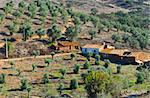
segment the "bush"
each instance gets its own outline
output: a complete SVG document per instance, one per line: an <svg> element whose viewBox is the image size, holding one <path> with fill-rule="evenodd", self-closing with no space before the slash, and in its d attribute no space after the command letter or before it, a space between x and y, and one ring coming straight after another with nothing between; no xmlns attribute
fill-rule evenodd
<svg viewBox="0 0 150 98"><path fill-rule="evenodd" d="M90 57L94 55L92 54L94 53L88 52L86 55L87 60L90 61Z"/></svg>
<svg viewBox="0 0 150 98"><path fill-rule="evenodd" d="M29 85L27 80L26 79L22 79L24 80L21 80L21 90L26 90L28 88L28 84Z"/></svg>
<svg viewBox="0 0 150 98"><path fill-rule="evenodd" d="M17 71L17 76L20 76L21 72L21 70L19 69L15 70Z"/></svg>
<svg viewBox="0 0 150 98"><path fill-rule="evenodd" d="M15 69L14 68L15 63L14 62L10 62L11 68L11 69Z"/></svg>
<svg viewBox="0 0 150 98"><path fill-rule="evenodd" d="M44 74L43 79L42 79L44 84L49 83L50 82L49 78L49 75L48 74Z"/></svg>
<svg viewBox="0 0 150 98"><path fill-rule="evenodd" d="M70 89L77 89L78 87L78 81L76 79L72 79L70 83Z"/></svg>
<svg viewBox="0 0 150 98"><path fill-rule="evenodd" d="M84 69L89 69L90 67L91 66L89 61L87 60L83 66Z"/></svg>
<svg viewBox="0 0 150 98"><path fill-rule="evenodd" d="M0 84L4 84L6 81L6 75L2 73L1 75L0 73Z"/></svg>
<svg viewBox="0 0 150 98"><path fill-rule="evenodd" d="M66 68L62 69L60 69L60 73L62 74L62 77L61 77L63 80L67 72Z"/></svg>
<svg viewBox="0 0 150 98"><path fill-rule="evenodd" d="M106 68L108 68L110 64L110 61L108 60L106 60L104 66Z"/></svg>
<svg viewBox="0 0 150 98"><path fill-rule="evenodd" d="M32 64L32 71L36 71L34 70L38 67L34 64Z"/></svg>
<svg viewBox="0 0 150 98"><path fill-rule="evenodd" d="M100 60L95 60L95 65L100 65Z"/></svg>
<svg viewBox="0 0 150 98"><path fill-rule="evenodd" d="M74 69L73 70L75 74L78 74L80 69L80 65L79 64L75 64Z"/></svg>
<svg viewBox="0 0 150 98"><path fill-rule="evenodd" d="M98 60L100 60L100 55L95 55L95 59Z"/></svg>
<svg viewBox="0 0 150 98"><path fill-rule="evenodd" d="M120 34L114 34L113 33L112 38L115 42L119 42L123 39L122 38Z"/></svg>
<svg viewBox="0 0 150 98"><path fill-rule="evenodd" d="M48 58L45 59L45 64L47 64L47 67L52 61L52 60Z"/></svg>
<svg viewBox="0 0 150 98"><path fill-rule="evenodd" d="M32 53L35 57L40 55L40 51L38 50L33 50L33 53Z"/></svg>
<svg viewBox="0 0 150 98"><path fill-rule="evenodd" d="M75 54L71 54L70 56L72 61L74 57L75 59Z"/></svg>
<svg viewBox="0 0 150 98"><path fill-rule="evenodd" d="M106 92L107 92L108 89L106 89L110 86L111 80L110 76L106 73L105 72L95 71L91 71L86 77L84 81L85 83L85 88L87 91L88 96L89 94L89 98L98 98L97 94L99 93L102 94Z"/></svg>
<svg viewBox="0 0 150 98"><path fill-rule="evenodd" d="M137 79L136 82L137 84L145 82L144 81L144 73L142 72L137 72L136 75Z"/></svg>
<svg viewBox="0 0 150 98"><path fill-rule="evenodd" d="M121 67L123 66L120 65L115 66L117 67L117 73L120 73L121 71Z"/></svg>
<svg viewBox="0 0 150 98"><path fill-rule="evenodd" d="M61 96L63 89L64 91L64 86L61 82L61 85L60 83L57 89L57 90L60 94Z"/></svg>

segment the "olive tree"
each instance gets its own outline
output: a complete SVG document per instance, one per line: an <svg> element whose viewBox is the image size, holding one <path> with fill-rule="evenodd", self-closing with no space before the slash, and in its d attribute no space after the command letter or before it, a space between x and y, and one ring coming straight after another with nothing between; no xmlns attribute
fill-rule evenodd
<svg viewBox="0 0 150 98"><path fill-rule="evenodd" d="M77 89L78 87L78 83L77 79L72 79L70 82L70 89Z"/></svg>
<svg viewBox="0 0 150 98"><path fill-rule="evenodd" d="M96 38L96 32L97 34L96 30L90 30L89 33L90 37L91 35L91 39L92 41L95 36Z"/></svg>
<svg viewBox="0 0 150 98"><path fill-rule="evenodd" d="M42 36L43 36L47 33L46 32L44 29L40 28L34 32L40 37L41 40Z"/></svg>
<svg viewBox="0 0 150 98"><path fill-rule="evenodd" d="M15 33L17 33L18 29L18 25L17 24L13 22L14 23L12 23L8 25L8 29L10 32L10 36L11 36Z"/></svg>
<svg viewBox="0 0 150 98"><path fill-rule="evenodd" d="M19 2L18 7L19 10L23 15L26 9L26 3L24 1L20 1L22 2Z"/></svg>
<svg viewBox="0 0 150 98"><path fill-rule="evenodd" d="M47 30L47 34L52 40L50 41L54 42L61 36L60 31L61 33L60 29L57 25L53 25L50 29Z"/></svg>
<svg viewBox="0 0 150 98"><path fill-rule="evenodd" d="M80 65L79 64L75 64L74 67L73 71L74 71L75 74L78 74L80 70Z"/></svg>
<svg viewBox="0 0 150 98"><path fill-rule="evenodd" d="M45 73L47 74L44 74L42 80L44 84L46 84L50 82L49 78L49 74Z"/></svg>
<svg viewBox="0 0 150 98"><path fill-rule="evenodd" d="M2 73L1 75L0 73L0 84L4 84L6 81L6 75Z"/></svg>
<svg viewBox="0 0 150 98"><path fill-rule="evenodd" d="M104 92L108 90L106 89L110 86L111 80L111 79L109 75L110 74L104 73L106 72L96 71L91 71L85 78L84 80L85 84L85 88L89 97L90 98L98 98L98 94L101 94L106 93Z"/></svg>
<svg viewBox="0 0 150 98"><path fill-rule="evenodd" d="M76 39L78 35L81 31L80 27L78 26L72 26L68 28L67 29L65 33L66 36L68 40L72 41Z"/></svg>
<svg viewBox="0 0 150 98"><path fill-rule="evenodd" d="M65 68L64 69L60 69L59 71L62 75L61 78L64 79L67 72L67 69Z"/></svg>
<svg viewBox="0 0 150 98"><path fill-rule="evenodd" d="M11 14L13 9L14 5L13 1L9 1L11 2L7 2L4 8L4 11L6 15L9 13Z"/></svg>
<svg viewBox="0 0 150 98"><path fill-rule="evenodd" d="M31 18L34 18L36 14L37 10L37 7L33 1L32 3L30 3L28 7L29 15Z"/></svg>

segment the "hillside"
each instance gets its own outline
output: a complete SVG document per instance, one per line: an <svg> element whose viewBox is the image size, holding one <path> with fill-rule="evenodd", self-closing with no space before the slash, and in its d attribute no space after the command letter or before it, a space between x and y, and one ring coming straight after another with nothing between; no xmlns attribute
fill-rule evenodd
<svg viewBox="0 0 150 98"><path fill-rule="evenodd" d="M150 34L149 30L150 28L149 5L148 0L21 0L0 0L0 98L57 98L61 97L70 98L123 98L138 97L144 98L149 97L150 87Z"/></svg>

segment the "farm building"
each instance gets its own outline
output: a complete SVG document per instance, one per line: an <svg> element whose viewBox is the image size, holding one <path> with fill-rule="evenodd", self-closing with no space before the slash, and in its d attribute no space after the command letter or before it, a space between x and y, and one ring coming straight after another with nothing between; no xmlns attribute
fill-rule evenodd
<svg viewBox="0 0 150 98"><path fill-rule="evenodd" d="M95 54L99 54L100 51L104 49L104 45L94 44L87 44L81 48L82 54L92 53Z"/></svg>
<svg viewBox="0 0 150 98"><path fill-rule="evenodd" d="M101 55L103 59L109 59L111 62L121 64L143 64L145 62L150 61L150 53L140 52L131 52L127 49L110 49L106 48L100 52Z"/></svg>
<svg viewBox="0 0 150 98"><path fill-rule="evenodd" d="M150 61L150 53L142 52L132 52L131 56L135 57L135 62L138 62L136 63L141 62L142 63Z"/></svg>
<svg viewBox="0 0 150 98"><path fill-rule="evenodd" d="M69 52L72 51L79 50L80 46L80 44L81 43L77 42L63 41L58 41L56 48L57 51Z"/></svg>
<svg viewBox="0 0 150 98"><path fill-rule="evenodd" d="M123 64L127 63L132 62L132 59L134 63L134 58L130 57L131 58L126 58L126 56L130 54L130 51L127 49L113 49L105 48L105 49L100 52L100 53L102 57L102 59L107 59L114 63Z"/></svg>

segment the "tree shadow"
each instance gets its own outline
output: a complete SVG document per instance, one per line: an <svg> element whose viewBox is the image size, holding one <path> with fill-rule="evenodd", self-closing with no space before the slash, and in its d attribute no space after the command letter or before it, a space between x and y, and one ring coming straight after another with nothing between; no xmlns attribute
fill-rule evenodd
<svg viewBox="0 0 150 98"><path fill-rule="evenodd" d="M6 91L24 91L22 89L18 88L14 89L10 89Z"/></svg>
<svg viewBox="0 0 150 98"><path fill-rule="evenodd" d="M70 58L65 58L62 60L67 60L67 61L72 59Z"/></svg>
<svg viewBox="0 0 150 98"><path fill-rule="evenodd" d="M0 32L0 35L5 36L10 36L4 32Z"/></svg>
<svg viewBox="0 0 150 98"><path fill-rule="evenodd" d="M54 75L48 75L51 77L48 79L59 79L61 77L52 76Z"/></svg>
<svg viewBox="0 0 150 98"><path fill-rule="evenodd" d="M67 88L64 88L64 90L73 90L69 87L65 87Z"/></svg>
<svg viewBox="0 0 150 98"><path fill-rule="evenodd" d="M67 72L67 74L70 74L68 75L73 74L74 74L74 72Z"/></svg>
<svg viewBox="0 0 150 98"><path fill-rule="evenodd" d="M36 39L36 41L42 42L44 44L49 44L49 41L44 39Z"/></svg>
<svg viewBox="0 0 150 98"><path fill-rule="evenodd" d="M34 72L31 70L22 70L25 72Z"/></svg>
<svg viewBox="0 0 150 98"><path fill-rule="evenodd" d="M11 69L9 68L4 67L1 69L6 70Z"/></svg>
<svg viewBox="0 0 150 98"><path fill-rule="evenodd" d="M46 66L37 66L37 68L44 68L48 66Z"/></svg>

